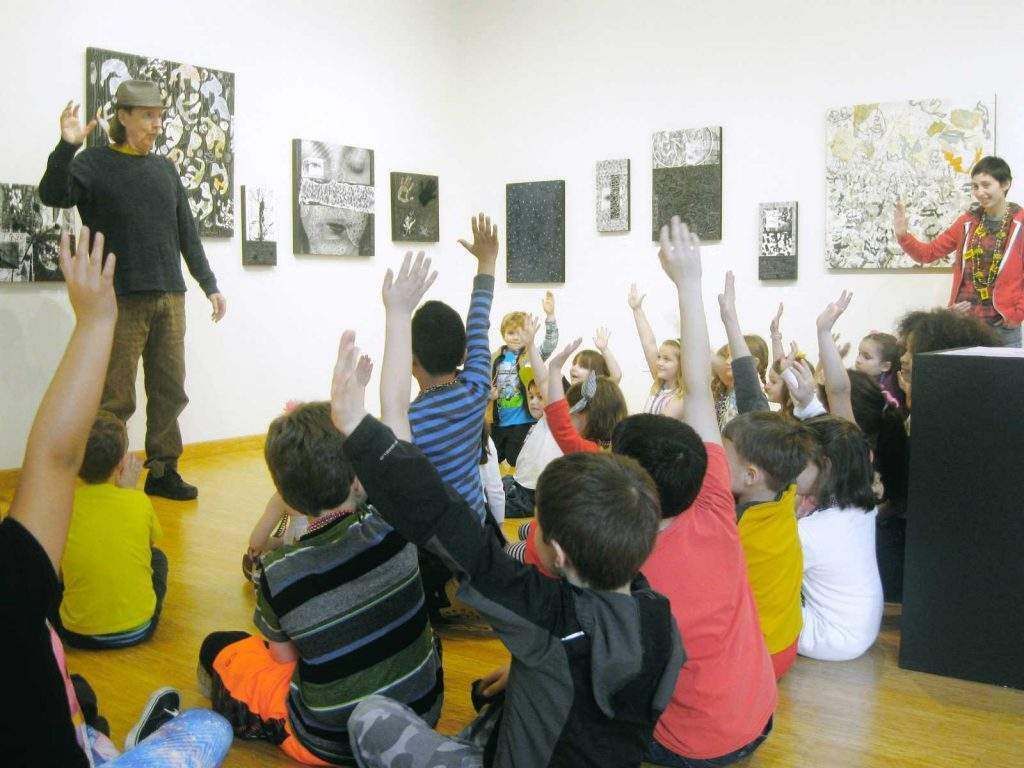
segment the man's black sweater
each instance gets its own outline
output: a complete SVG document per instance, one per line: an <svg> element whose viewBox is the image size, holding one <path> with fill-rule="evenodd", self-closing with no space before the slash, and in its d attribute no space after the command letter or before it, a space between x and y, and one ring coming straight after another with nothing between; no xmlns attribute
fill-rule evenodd
<svg viewBox="0 0 1024 768"><path fill-rule="evenodd" d="M65 208L77 206L84 225L105 235L105 250L116 255L115 290L118 295L146 292L182 292L186 290L179 259L184 256L190 272L207 295L219 292L203 248L185 190L173 164L165 158L152 154L141 156L125 154L107 147L89 148L77 154L79 147L62 140L48 158L46 171L39 185L40 200L46 205Z"/></svg>

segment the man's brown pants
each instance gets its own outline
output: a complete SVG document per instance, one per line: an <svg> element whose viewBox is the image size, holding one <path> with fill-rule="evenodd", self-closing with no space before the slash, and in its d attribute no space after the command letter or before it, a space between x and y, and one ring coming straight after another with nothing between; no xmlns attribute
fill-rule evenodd
<svg viewBox="0 0 1024 768"><path fill-rule="evenodd" d="M185 372L184 349L185 320L184 293L150 292L118 296L118 316L111 355L106 378L101 408L127 422L136 409L135 390L139 358L142 357L147 405L146 412L147 426L145 442L146 465L155 477L163 476L165 469L175 469L183 447L178 419L188 402L184 387Z"/></svg>

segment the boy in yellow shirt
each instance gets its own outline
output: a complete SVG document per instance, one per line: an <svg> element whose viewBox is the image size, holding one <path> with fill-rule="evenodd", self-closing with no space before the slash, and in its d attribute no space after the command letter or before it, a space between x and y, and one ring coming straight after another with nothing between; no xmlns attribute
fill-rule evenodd
<svg viewBox="0 0 1024 768"><path fill-rule="evenodd" d="M112 414L101 411L91 430L79 476L85 482L75 492L72 518L62 562L63 594L59 612L58 630L65 643L74 647L94 649L126 647L147 640L155 631L166 589L168 567L166 555L151 545L162 533L151 502L144 493L135 489L141 467L138 459L127 453L127 435L124 423Z"/></svg>
<svg viewBox="0 0 1024 768"><path fill-rule="evenodd" d="M723 432L723 445L730 467L733 494L736 499L739 535L746 559L748 575L767 648L772 658L776 679L780 679L794 662L799 634L802 626L801 595L803 560L796 519L797 489L812 486L817 476L817 449L814 436L798 422L783 414L765 411L742 414L727 424Z"/></svg>

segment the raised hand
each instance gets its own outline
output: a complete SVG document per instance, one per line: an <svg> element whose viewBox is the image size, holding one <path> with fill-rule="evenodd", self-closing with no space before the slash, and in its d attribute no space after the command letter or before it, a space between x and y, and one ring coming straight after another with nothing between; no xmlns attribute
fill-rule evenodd
<svg viewBox="0 0 1024 768"><path fill-rule="evenodd" d="M105 260L103 256L104 238L102 233L96 232L90 252L90 230L82 226L77 241L76 252L73 256L70 249L70 235L66 232L61 235L59 254L60 267L65 279L68 293L78 323L116 321L117 313L117 303L113 288L113 278L116 262L114 254L108 254Z"/></svg>
<svg viewBox="0 0 1024 768"><path fill-rule="evenodd" d="M60 120L61 137L66 142L77 146L83 144L88 136L97 126L100 112L98 109L94 118L83 127L79 118L79 105L70 100L61 113Z"/></svg>
<svg viewBox="0 0 1024 768"><path fill-rule="evenodd" d="M896 237L900 238L908 234L908 223L906 209L905 205L901 200L897 200L894 206L893 221L893 229Z"/></svg>
<svg viewBox="0 0 1024 768"><path fill-rule="evenodd" d="M610 333L607 327L602 326L597 328L593 339L596 349L602 353L606 353L609 343Z"/></svg>
<svg viewBox="0 0 1024 768"><path fill-rule="evenodd" d="M850 342L841 343L841 334L835 332L831 335L841 358L845 358L848 354L852 346Z"/></svg>
<svg viewBox="0 0 1024 768"><path fill-rule="evenodd" d="M780 302L777 311L770 324L770 333L772 337L781 336L781 329L780 324L783 314L784 306L782 302Z"/></svg>
<svg viewBox="0 0 1024 768"><path fill-rule="evenodd" d="M134 453L127 453L115 483L118 487L132 489L136 487L143 465L142 461Z"/></svg>
<svg viewBox="0 0 1024 768"><path fill-rule="evenodd" d="M720 309L720 313L723 323L726 323L737 318L735 295L735 279L732 271L727 271L723 293L718 295L718 301Z"/></svg>
<svg viewBox="0 0 1024 768"><path fill-rule="evenodd" d="M536 315L527 315L523 324L523 332L526 343L528 345L534 344L537 333L541 327L541 323L539 319Z"/></svg>
<svg viewBox="0 0 1024 768"><path fill-rule="evenodd" d="M560 372L568 358L582 345L582 336L567 345L560 351L549 358L547 362L549 371L549 377L561 377Z"/></svg>
<svg viewBox="0 0 1024 768"><path fill-rule="evenodd" d="M351 330L345 330L342 335L339 345L338 355L333 375L331 391L331 414L334 425L342 434L347 436L355 430L366 415L365 404L365 390L372 372L372 361L366 356L360 356L360 350L355 344L356 333Z"/></svg>
<svg viewBox="0 0 1024 768"><path fill-rule="evenodd" d="M852 292L843 290L840 296L836 301L829 303L821 314L817 318L816 325L819 332L824 331L832 332L831 331L835 323L842 314L848 307L853 296Z"/></svg>
<svg viewBox="0 0 1024 768"><path fill-rule="evenodd" d="M687 225L681 222L678 216L672 216L671 224L661 227L659 257L663 270L677 287L700 282L702 272L699 237L690 231Z"/></svg>
<svg viewBox="0 0 1024 768"><path fill-rule="evenodd" d="M627 301L631 309L635 311L640 309L647 294L641 294L636 284L631 284L629 293L627 297Z"/></svg>
<svg viewBox="0 0 1024 768"><path fill-rule="evenodd" d="M402 264L396 277L391 269L387 269L382 288L382 299L386 309L411 315L437 277L437 271L430 272L431 259L426 257L423 251L418 252L413 261L413 255L411 251L405 253Z"/></svg>
<svg viewBox="0 0 1024 768"><path fill-rule="evenodd" d="M475 256L482 266L493 266L496 261L499 247L498 228L491 222L491 218L480 212L477 217L471 220L473 239L472 244L463 239L458 240L459 244Z"/></svg>
<svg viewBox="0 0 1024 768"><path fill-rule="evenodd" d="M806 407L812 400L817 393L817 386L813 369L806 361L794 358L784 372L783 379L794 401L802 407Z"/></svg>
<svg viewBox="0 0 1024 768"><path fill-rule="evenodd" d="M552 319L555 314L555 301L553 293L550 290L546 292L542 302L542 308L547 318Z"/></svg>

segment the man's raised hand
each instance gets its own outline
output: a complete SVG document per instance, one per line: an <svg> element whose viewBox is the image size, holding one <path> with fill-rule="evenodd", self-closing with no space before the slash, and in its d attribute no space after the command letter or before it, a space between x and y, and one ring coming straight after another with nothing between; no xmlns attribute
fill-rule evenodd
<svg viewBox="0 0 1024 768"><path fill-rule="evenodd" d="M97 232L94 238L90 237L90 230L83 226L79 232L75 255L70 251L70 235L66 232L61 235L59 253L59 265L64 276L69 297L77 319L79 323L117 321L117 303L113 288L113 278L116 262L114 254L108 254L105 261L103 256L104 238L102 233ZM90 251L90 239L94 242Z"/></svg>
<svg viewBox="0 0 1024 768"><path fill-rule="evenodd" d="M406 253L397 277L390 268L385 275L382 291L382 298L386 309L411 315L437 277L437 271L430 271L431 259L426 257L422 251L417 253L414 261L412 251Z"/></svg>
<svg viewBox="0 0 1024 768"><path fill-rule="evenodd" d="M345 330L342 335L339 345L338 355L333 375L331 391L331 414L334 425L342 434L347 436L355 430L366 415L365 404L365 390L371 376L373 364L368 356L361 356L359 348L355 344L356 333L351 330Z"/></svg>
<svg viewBox="0 0 1024 768"><path fill-rule="evenodd" d="M65 142L78 146L82 145L88 136L97 126L100 113L98 109L93 119L83 127L79 118L79 112L80 106L72 101L69 101L61 113L60 120L61 137Z"/></svg>
<svg viewBox="0 0 1024 768"><path fill-rule="evenodd" d="M471 225L474 242L470 243L461 238L458 242L478 259L482 273L488 273L493 274L493 268L496 262L499 247L498 228L491 222L491 218L480 212L477 217L471 219ZM485 271L489 268L490 272Z"/></svg>
<svg viewBox="0 0 1024 768"><path fill-rule="evenodd" d="M896 237L901 238L908 233L908 221L905 204L900 200L897 200L894 206L893 215L893 230Z"/></svg>
<svg viewBox="0 0 1024 768"><path fill-rule="evenodd" d="M693 283L699 286L702 272L699 237L690 231L686 224L682 223L678 216L673 216L670 224L661 227L659 257L663 269L677 287Z"/></svg>

